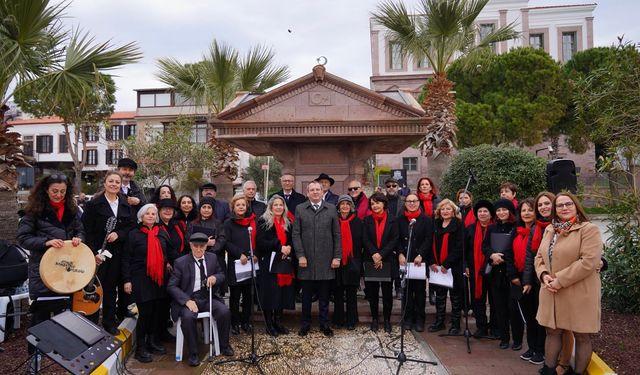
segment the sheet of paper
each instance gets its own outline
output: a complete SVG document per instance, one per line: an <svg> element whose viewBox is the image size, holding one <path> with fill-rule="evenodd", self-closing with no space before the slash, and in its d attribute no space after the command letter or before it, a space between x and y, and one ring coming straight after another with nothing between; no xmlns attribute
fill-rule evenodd
<svg viewBox="0 0 640 375"><path fill-rule="evenodd" d="M408 263L407 266L407 273L406 278L408 279L421 280L426 280L426 267L427 267L423 262L419 267L412 263ZM405 268L402 266L400 266L400 270L402 270Z"/></svg>
<svg viewBox="0 0 640 375"><path fill-rule="evenodd" d="M234 261L234 265L236 276L236 281L239 282L249 279L251 276L251 264L252 263L248 262L244 265L242 265L239 259ZM254 271L257 271L259 270L259 264L257 261L254 265ZM254 272L254 276L257 274Z"/></svg>
<svg viewBox="0 0 640 375"><path fill-rule="evenodd" d="M435 284L449 288L453 288L453 273L450 268L446 273L438 272L434 272L430 270L429 277L429 283Z"/></svg>

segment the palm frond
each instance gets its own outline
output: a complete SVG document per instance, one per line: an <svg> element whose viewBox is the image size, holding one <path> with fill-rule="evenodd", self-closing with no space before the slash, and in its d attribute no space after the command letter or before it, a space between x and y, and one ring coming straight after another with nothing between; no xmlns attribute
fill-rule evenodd
<svg viewBox="0 0 640 375"><path fill-rule="evenodd" d="M257 45L249 50L244 58L240 59L238 69L238 89L245 91L263 91L275 85L285 81L289 76L288 67L284 66L274 67L275 52L271 49L261 45Z"/></svg>

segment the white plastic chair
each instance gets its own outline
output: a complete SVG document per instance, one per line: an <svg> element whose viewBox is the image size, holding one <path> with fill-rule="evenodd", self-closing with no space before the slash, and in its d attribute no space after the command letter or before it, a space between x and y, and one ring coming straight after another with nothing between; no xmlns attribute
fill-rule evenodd
<svg viewBox="0 0 640 375"><path fill-rule="evenodd" d="M0 297L0 329L0 342L4 342L5 336L6 322L6 318L7 308L10 301L13 303L14 311L14 321L13 328L16 329L20 328L20 315L21 311L20 306L20 301L29 297L29 293L21 293L10 296L4 296Z"/></svg>
<svg viewBox="0 0 640 375"><path fill-rule="evenodd" d="M218 333L217 324L209 312L199 312L197 318L198 320L203 318L204 344L210 344L210 333L211 331L213 333L213 337L215 353L216 356L220 354L220 350ZM181 319L179 318L176 324L176 361L178 362L182 361L183 354L184 338L181 327ZM209 309L211 309L212 288L209 288ZM209 356L212 356L212 349L210 345Z"/></svg>

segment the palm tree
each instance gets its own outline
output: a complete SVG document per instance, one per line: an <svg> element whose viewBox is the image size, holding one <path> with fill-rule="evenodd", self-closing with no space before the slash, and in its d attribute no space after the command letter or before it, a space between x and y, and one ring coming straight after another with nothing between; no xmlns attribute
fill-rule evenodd
<svg viewBox="0 0 640 375"><path fill-rule="evenodd" d="M434 72L434 76L426 85L426 94L422 103L426 113L433 121L419 146L424 156L437 156L440 152L449 155L456 145L456 131L455 100L452 94L454 83L447 79L446 68L453 60L462 56L469 56L468 61L473 61L473 56L485 53L491 45L497 42L515 38L518 34L511 23L477 39L478 33L476 19L489 0L421 0L415 14L410 14L404 3L387 0L379 4L376 11L372 14L375 21L388 29L390 38L399 44L403 53L410 55L419 60L426 58Z"/></svg>
<svg viewBox="0 0 640 375"><path fill-rule="evenodd" d="M208 120L221 112L232 99L237 91L250 91L261 92L288 79L289 73L287 66L276 66L274 62L275 54L273 50L260 45L251 48L244 57L239 57L239 52L230 45L213 40L208 52L201 61L193 64L184 64L173 58L158 59L159 72L157 76L162 82L172 87L183 96L191 101L197 106L205 106L207 110ZM238 156L236 150L231 146L216 139L213 134L210 138L210 143L217 151L218 158L214 172L216 176L222 175L234 180L237 175L237 164Z"/></svg>

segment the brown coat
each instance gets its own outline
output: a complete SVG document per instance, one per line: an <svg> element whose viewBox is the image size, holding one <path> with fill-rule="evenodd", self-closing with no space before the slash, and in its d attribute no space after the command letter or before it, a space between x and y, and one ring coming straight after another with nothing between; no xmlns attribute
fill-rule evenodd
<svg viewBox="0 0 640 375"><path fill-rule="evenodd" d="M584 222L572 226L567 235L559 235L554 246L552 262L550 262L548 248L554 232L553 226L549 225L546 229L540 246L535 259L535 269L539 279L543 272L547 272L557 278L562 287L555 295L544 288L540 289L539 306L536 318L541 325L554 329L558 328L581 333L597 333L600 329L601 307L601 281L597 269L600 262L603 244L599 228L592 223Z"/></svg>

